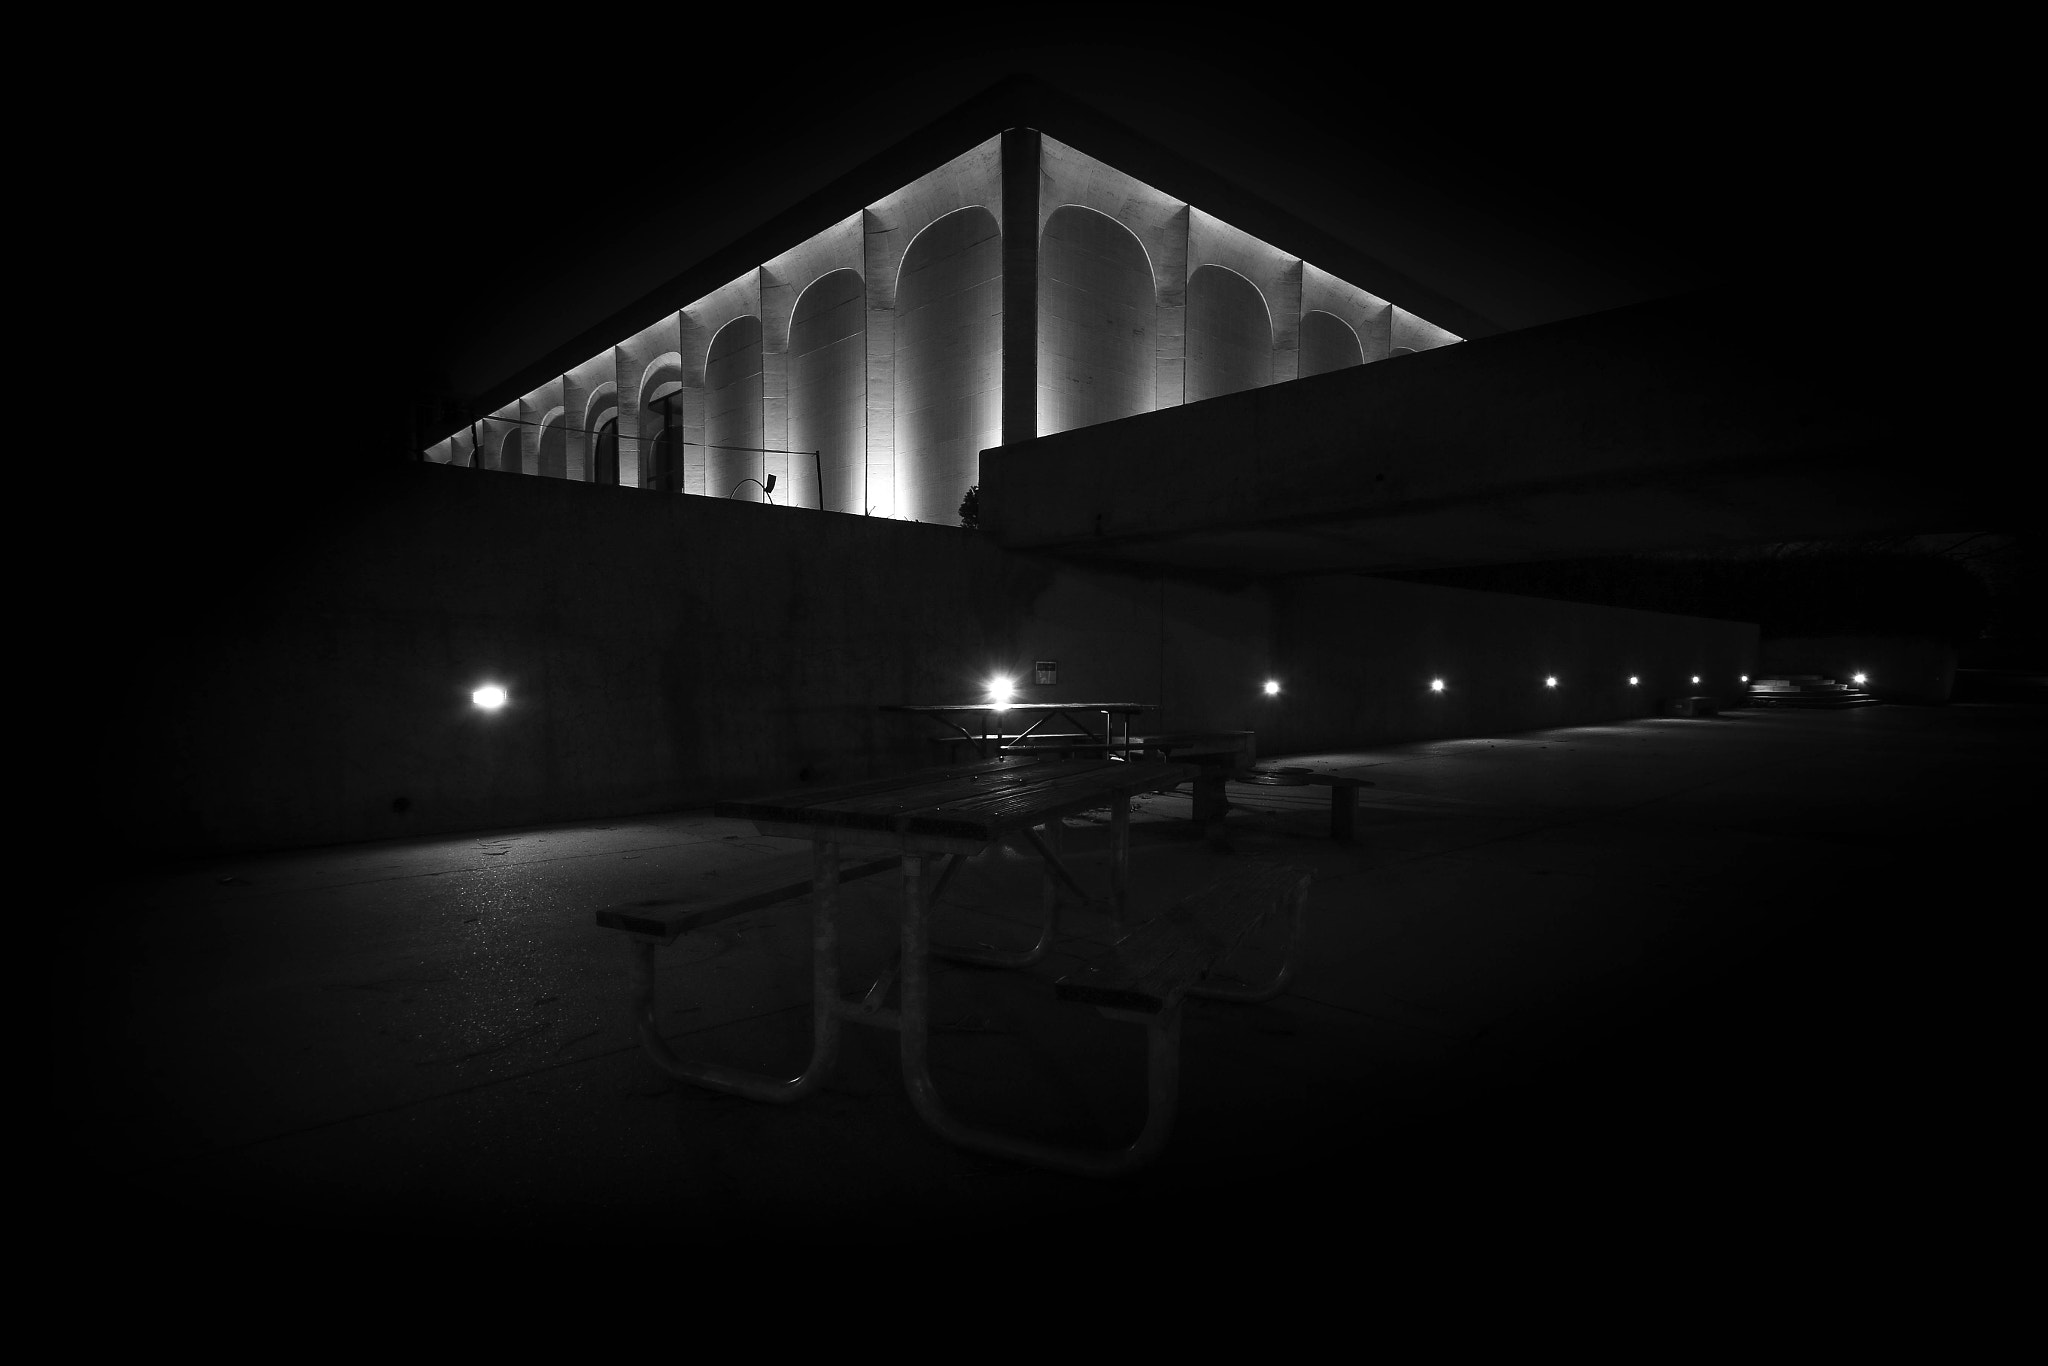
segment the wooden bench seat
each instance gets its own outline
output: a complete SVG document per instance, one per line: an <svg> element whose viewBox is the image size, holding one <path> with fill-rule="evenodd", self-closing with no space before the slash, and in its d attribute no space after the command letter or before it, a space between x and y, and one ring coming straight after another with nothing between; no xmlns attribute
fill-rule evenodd
<svg viewBox="0 0 2048 1366"><path fill-rule="evenodd" d="M1172 761L1194 765L1200 770L1193 784L1193 820L1208 826L1213 837L1229 808L1224 784L1233 781L1265 786L1322 786L1330 788L1330 838L1337 843L1349 843L1355 837L1357 789L1375 785L1369 780L1303 766L1252 766L1242 761L1237 750L1215 749L1205 750L1192 746L1170 750Z"/></svg>
<svg viewBox="0 0 2048 1366"><path fill-rule="evenodd" d="M1324 786L1330 788L1330 837L1336 843L1349 843L1354 838L1357 788L1375 786L1371 781L1332 772L1305 767L1277 766L1240 770L1232 775L1232 780L1264 786Z"/></svg>
<svg viewBox="0 0 2048 1366"><path fill-rule="evenodd" d="M925 737L931 744L944 749L948 755L957 755L962 745L990 756L1026 754L1068 757L1101 757L1120 748L1080 733L1039 731L1026 734L993 734L986 736L954 735Z"/></svg>
<svg viewBox="0 0 2048 1366"><path fill-rule="evenodd" d="M1200 731L1149 733L1131 737L1130 746L1132 750L1180 761L1194 761L1196 756L1231 754L1241 766L1250 766L1255 760L1255 731Z"/></svg>
<svg viewBox="0 0 2048 1366"><path fill-rule="evenodd" d="M1061 978L1055 986L1058 997L1140 1016L1160 1016L1172 1010L1188 994L1219 999L1256 1000L1276 996L1291 974L1311 870L1300 865L1253 864L1231 872L1122 937L1108 954ZM1293 919L1289 945L1275 983L1251 993L1201 984L1275 911L1287 907Z"/></svg>
<svg viewBox="0 0 2048 1366"><path fill-rule="evenodd" d="M766 868L741 872L729 880L707 881L702 887L675 896L619 903L595 911L597 926L620 930L667 945L684 932L702 929L751 911L809 895L813 887L808 876L792 881L793 864L780 860ZM900 868L900 856L892 855L862 862L843 862L838 870L840 884Z"/></svg>
<svg viewBox="0 0 2048 1366"><path fill-rule="evenodd" d="M998 747L1001 754L1031 753L1038 754L1053 754L1065 757L1101 757L1122 748L1120 743L1112 743L1075 733L1038 732L1010 738Z"/></svg>

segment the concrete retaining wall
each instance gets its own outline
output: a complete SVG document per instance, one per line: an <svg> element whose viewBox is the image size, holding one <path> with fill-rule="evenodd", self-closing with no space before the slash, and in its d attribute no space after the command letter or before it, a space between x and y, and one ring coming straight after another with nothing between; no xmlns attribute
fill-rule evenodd
<svg viewBox="0 0 2048 1366"><path fill-rule="evenodd" d="M1732 706L1742 693L1741 676L1755 671L1757 628L1752 624L1404 583L1359 576L1323 576L1279 581L1275 588L1274 666L1284 688L1259 725L1261 753L1511 732L1561 725L1584 724L1661 714L1671 698L1704 693Z"/></svg>
<svg viewBox="0 0 2048 1366"><path fill-rule="evenodd" d="M274 848L688 807L726 796L862 778L940 759L922 719L878 712L881 703L969 699L998 670L1020 678L1024 700L1129 700L1161 704L1150 723L1164 729L1257 729L1260 751L1507 730L1650 711L1594 674L1619 668L1737 670L1752 627L1380 581L1336 578L1234 588L1084 569L999 549L987 535L879 518L423 465L393 469L307 527L290 555L197 604L138 647L130 700L100 717L102 814L138 853ZM498 714L476 710L469 693L487 681L508 687L513 703ZM1529 674L1561 670L1569 686L1555 698L1530 692ZM1446 673L1454 690L1432 705L1415 685L1431 669ZM1058 660L1058 685L1031 687L1034 660ZM1276 704L1259 687L1270 676L1286 684Z"/></svg>

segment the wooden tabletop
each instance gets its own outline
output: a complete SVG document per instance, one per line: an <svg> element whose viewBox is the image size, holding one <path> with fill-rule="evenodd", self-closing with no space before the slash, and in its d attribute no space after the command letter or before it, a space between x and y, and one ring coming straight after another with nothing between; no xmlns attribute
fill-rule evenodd
<svg viewBox="0 0 2048 1366"><path fill-rule="evenodd" d="M1056 816L1073 814L1105 805L1118 795L1170 788L1197 775L1193 766L1163 762L1123 762L1099 758L1067 759L1031 756L1011 756L827 789L814 788L744 800L721 801L713 806L716 816L787 826L803 826L823 835L835 829L987 841Z"/></svg>
<svg viewBox="0 0 2048 1366"><path fill-rule="evenodd" d="M1157 704L1118 702L1027 703L1007 703L980 702L956 704L885 704L880 709L905 712L932 713L980 711L1041 712L1076 711L1136 712L1157 709Z"/></svg>

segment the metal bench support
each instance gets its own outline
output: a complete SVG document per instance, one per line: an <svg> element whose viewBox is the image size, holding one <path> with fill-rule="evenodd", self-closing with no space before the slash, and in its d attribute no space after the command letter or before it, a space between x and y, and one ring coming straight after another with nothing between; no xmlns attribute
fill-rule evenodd
<svg viewBox="0 0 2048 1366"><path fill-rule="evenodd" d="M921 895L922 857L905 858L905 900L908 911L903 922L901 998L901 1065L905 1086L919 1115L947 1141L971 1150L1077 1175L1108 1178L1131 1172L1155 1158L1170 1135L1178 1107L1180 1011L1177 1005L1155 1016L1118 1011L1104 1013L1145 1023L1148 1029L1147 1072L1148 1109L1144 1126L1131 1144L1120 1150L1099 1151L1055 1146L971 1126L954 1117L939 1096L929 1071L927 1034L929 987L927 964L929 901Z"/></svg>
<svg viewBox="0 0 2048 1366"><path fill-rule="evenodd" d="M778 1079L743 1069L679 1059L658 1032L655 1002L654 967L655 939L636 935L632 980L632 1015L642 1047L662 1070L679 1079L760 1101L786 1104L802 1099L816 1090L837 1059L839 1021L850 1010L863 1010L863 1003L842 1003L838 993L837 933L834 918L839 880L839 851L837 845L820 842L814 845L812 891L813 952L812 957L813 1041L810 1061L794 1078Z"/></svg>

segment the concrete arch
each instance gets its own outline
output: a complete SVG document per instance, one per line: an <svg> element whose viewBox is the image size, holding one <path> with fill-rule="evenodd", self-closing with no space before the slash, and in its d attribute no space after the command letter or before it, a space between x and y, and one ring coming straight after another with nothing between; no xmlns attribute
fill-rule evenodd
<svg viewBox="0 0 2048 1366"><path fill-rule="evenodd" d="M622 483L627 455L634 455L639 487L671 492L683 489L679 442L683 441L685 421L680 400L665 406L671 410L665 413L661 399L683 392L681 355L670 351L653 359L645 368L640 383L636 439L621 451Z"/></svg>
<svg viewBox="0 0 2048 1366"><path fill-rule="evenodd" d="M590 444L589 481L614 487L620 483L621 472L620 468L619 411L615 407L600 412L598 425L591 430Z"/></svg>
<svg viewBox="0 0 2048 1366"><path fill-rule="evenodd" d="M642 372L639 384L640 405L643 409L658 396L654 391L659 384L674 383L679 387L683 370L681 354L675 351L667 351L649 360Z"/></svg>
<svg viewBox="0 0 2048 1366"><path fill-rule="evenodd" d="M1187 401L1193 402L1272 383L1274 338L1271 314L1263 294L1250 279L1226 266L1206 265L1195 270L1189 277L1187 312Z"/></svg>
<svg viewBox="0 0 2048 1366"><path fill-rule="evenodd" d="M581 425L587 432L594 433L607 409L617 408L620 404L617 383L607 380L592 390L585 402Z"/></svg>
<svg viewBox="0 0 2048 1366"><path fill-rule="evenodd" d="M1299 376L1304 377L1365 364L1364 346L1357 332L1341 318L1326 311L1312 311L1303 316L1300 328L1300 353Z"/></svg>
<svg viewBox="0 0 2048 1366"><path fill-rule="evenodd" d="M1156 405L1157 374L1156 297L1151 257L1136 234L1114 218L1086 205L1061 205L1047 217L1039 248L1037 432L1045 435L1152 411Z"/></svg>
<svg viewBox="0 0 2048 1366"><path fill-rule="evenodd" d="M730 320L713 336L707 350L703 380L706 409L706 495L726 498L744 479L763 479L764 460L757 448L763 447L763 357L761 320L752 314ZM749 486L738 494L744 500L761 501L764 496L761 488Z"/></svg>
<svg viewBox="0 0 2048 1366"><path fill-rule="evenodd" d="M984 234L1000 242L1001 228L993 210L983 205L967 205L944 213L932 219L914 233L905 245L898 264L896 286L899 299L906 278L912 271L928 268L935 256L941 257L953 249L954 240L974 241ZM922 244L926 249L925 260L912 260ZM926 243L924 239L936 233L935 243Z"/></svg>
<svg viewBox="0 0 2048 1366"><path fill-rule="evenodd" d="M567 478L567 456L566 407L557 404L542 415L536 434L536 473L544 477Z"/></svg>
<svg viewBox="0 0 2048 1366"><path fill-rule="evenodd" d="M512 423L497 444L495 462L491 467L503 472L523 472L524 431L520 426Z"/></svg>
<svg viewBox="0 0 2048 1366"><path fill-rule="evenodd" d="M979 451L1001 442L1002 238L994 213L974 205L943 215L918 233L905 252L897 277L895 318L897 513L919 521L954 524L965 491L979 482Z"/></svg>
<svg viewBox="0 0 2048 1366"><path fill-rule="evenodd" d="M864 280L858 271L840 268L815 278L796 299L789 326L789 449L819 451L817 460L789 457L789 503L849 512L864 512L867 415L867 300ZM816 483L823 476L822 498Z"/></svg>

